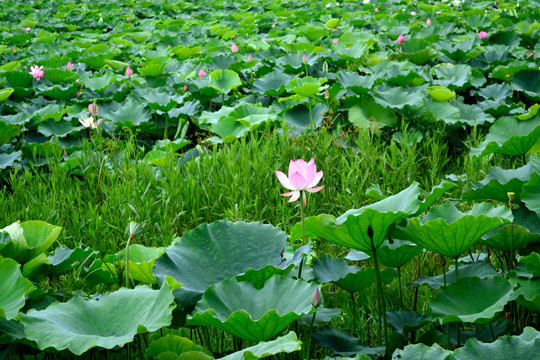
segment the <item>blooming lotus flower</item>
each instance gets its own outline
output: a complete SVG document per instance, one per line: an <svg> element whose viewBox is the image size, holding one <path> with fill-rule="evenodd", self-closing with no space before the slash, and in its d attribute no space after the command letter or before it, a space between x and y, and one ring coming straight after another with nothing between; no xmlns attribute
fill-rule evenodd
<svg viewBox="0 0 540 360"><path fill-rule="evenodd" d="M429 27L431 24L431 20L429 17L426 21L426 23Z"/></svg>
<svg viewBox="0 0 540 360"><path fill-rule="evenodd" d="M74 70L74 66L69 60L67 66L66 64L66 69L72 71Z"/></svg>
<svg viewBox="0 0 540 360"><path fill-rule="evenodd" d="M478 33L478 37L483 40L484 39L488 38L487 37L487 32L483 31L481 31Z"/></svg>
<svg viewBox="0 0 540 360"><path fill-rule="evenodd" d="M275 171L276 176L282 185L286 188L293 191L282 194L280 196L291 196L288 202L295 202L300 196L302 191L307 191L313 193L323 190L324 186L315 187L319 182L323 175L323 171L317 172L316 165L313 158L307 163L302 158L295 161L291 160L289 165L288 174L288 178L282 171ZM303 198L305 202L305 197L303 197Z"/></svg>
<svg viewBox="0 0 540 360"><path fill-rule="evenodd" d="M234 41L231 46L231 51L234 53L238 52L238 48L236 44L235 43Z"/></svg>
<svg viewBox="0 0 540 360"><path fill-rule="evenodd" d="M125 76L130 77L134 74L133 70L128 66L130 65L128 65L125 72Z"/></svg>
<svg viewBox="0 0 540 360"><path fill-rule="evenodd" d="M30 27L26 27L25 30L27 32L28 32L32 29Z"/></svg>
<svg viewBox="0 0 540 360"><path fill-rule="evenodd" d="M97 129L98 127L102 122L102 120L100 119L96 121L94 119L92 116L87 116L89 117L83 117L83 119L79 119L79 122L86 128L88 128Z"/></svg>
<svg viewBox="0 0 540 360"><path fill-rule="evenodd" d="M321 296L319 288L317 288L312 296L311 301L312 306L316 308L320 306L321 304Z"/></svg>
<svg viewBox="0 0 540 360"><path fill-rule="evenodd" d="M28 73L31 74L38 82L44 75L43 66L38 67L37 65L33 65L32 67L31 65L31 71Z"/></svg>
<svg viewBox="0 0 540 360"><path fill-rule="evenodd" d="M403 34L400 34L397 39L397 43L400 45L404 44L405 42L405 36L404 38Z"/></svg>
<svg viewBox="0 0 540 360"><path fill-rule="evenodd" d="M200 78L202 79L206 74L204 70L202 69L200 69L198 74L199 78Z"/></svg>
<svg viewBox="0 0 540 360"><path fill-rule="evenodd" d="M94 109L94 104L89 104L88 109L90 113L92 116L96 116L98 113L98 107L96 104Z"/></svg>
<svg viewBox="0 0 540 360"><path fill-rule="evenodd" d="M332 40L333 45L334 44L337 44L338 43L338 39L336 38Z"/></svg>
<svg viewBox="0 0 540 360"><path fill-rule="evenodd" d="M416 12L415 11L411 11L410 15L414 16L415 14L416 16Z"/></svg>

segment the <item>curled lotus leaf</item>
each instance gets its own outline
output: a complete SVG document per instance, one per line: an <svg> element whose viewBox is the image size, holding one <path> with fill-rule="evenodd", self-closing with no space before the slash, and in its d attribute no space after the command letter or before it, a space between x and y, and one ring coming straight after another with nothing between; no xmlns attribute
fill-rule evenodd
<svg viewBox="0 0 540 360"><path fill-rule="evenodd" d="M22 264L27 262L47 250L56 240L61 232L62 228L58 226L51 225L42 221L27 221L23 222L16 222L0 230L9 234L9 238L4 247L0 252L1 255L12 258Z"/></svg>
<svg viewBox="0 0 540 360"><path fill-rule="evenodd" d="M10 320L17 316L20 309L25 305L26 296L32 292L36 288L29 280L22 276L20 269L20 265L12 259L0 257L0 319L5 319Z"/></svg>
<svg viewBox="0 0 540 360"><path fill-rule="evenodd" d="M290 353L301 350L301 343L298 339L297 335L292 331L285 335L274 340L266 342L262 342L254 346L249 347L219 359L221 360L254 360L284 352L286 353Z"/></svg>

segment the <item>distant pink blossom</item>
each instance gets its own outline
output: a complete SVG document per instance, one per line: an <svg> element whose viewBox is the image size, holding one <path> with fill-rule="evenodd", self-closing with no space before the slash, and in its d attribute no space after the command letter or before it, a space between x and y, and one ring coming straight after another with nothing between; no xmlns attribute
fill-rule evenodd
<svg viewBox="0 0 540 360"><path fill-rule="evenodd" d="M403 34L400 34L397 39L397 43L400 45L404 44L405 42L405 38Z"/></svg>
<svg viewBox="0 0 540 360"><path fill-rule="evenodd" d="M234 53L238 52L238 48L236 44L235 43L234 41L231 46L231 51Z"/></svg>
<svg viewBox="0 0 540 360"><path fill-rule="evenodd" d="M335 37L332 41L333 44L337 44L338 43L338 39L336 38Z"/></svg>
<svg viewBox="0 0 540 360"><path fill-rule="evenodd" d="M302 62L303 64L307 64L308 62L307 56L304 54L302 57Z"/></svg>
<svg viewBox="0 0 540 360"><path fill-rule="evenodd" d="M44 75L43 66L38 67L37 65L33 65L32 67L31 65L31 71L28 73L31 74L34 78L35 80L39 81Z"/></svg>
<svg viewBox="0 0 540 360"><path fill-rule="evenodd" d="M376 8L375 7L374 12L379 12L379 10L380 9Z"/></svg>
<svg viewBox="0 0 540 360"><path fill-rule="evenodd" d="M432 23L430 18L429 17L426 21L426 23L429 27Z"/></svg>
<svg viewBox="0 0 540 360"><path fill-rule="evenodd" d="M483 40L484 39L488 38L487 37L487 32L483 31L481 31L478 33L478 37Z"/></svg>
<svg viewBox="0 0 540 360"><path fill-rule="evenodd" d="M334 32L338 29L334 28L330 31Z"/></svg>
<svg viewBox="0 0 540 360"><path fill-rule="evenodd" d="M72 71L74 70L74 66L69 60L66 66L66 69Z"/></svg>
<svg viewBox="0 0 540 360"><path fill-rule="evenodd" d="M247 60L247 61L251 63L252 61L253 63L253 58L251 54L249 54Z"/></svg>
<svg viewBox="0 0 540 360"><path fill-rule="evenodd" d="M411 11L410 14L411 15L413 16L417 14L416 13L415 11Z"/></svg>
<svg viewBox="0 0 540 360"><path fill-rule="evenodd" d="M204 70L205 69L200 69L198 75L201 80L206 74Z"/></svg>
<svg viewBox="0 0 540 360"><path fill-rule="evenodd" d="M77 91L76 96L79 97L81 96L81 92Z"/></svg>
<svg viewBox="0 0 540 360"><path fill-rule="evenodd" d="M88 109L91 115L93 116L97 116L99 108L98 110L98 107L96 103L95 107L94 109L94 104L89 104Z"/></svg>
<svg viewBox="0 0 540 360"><path fill-rule="evenodd" d="M126 17L126 22L129 22L130 20L130 18L128 17Z"/></svg>
<svg viewBox="0 0 540 360"><path fill-rule="evenodd" d="M274 26L276 26L278 22L277 21L273 23L271 27L274 28L276 27Z"/></svg>
<svg viewBox="0 0 540 360"><path fill-rule="evenodd" d="M132 76L134 73L132 69L131 69L129 65L128 65L125 72L125 76L129 77L128 78Z"/></svg>
<svg viewBox="0 0 540 360"><path fill-rule="evenodd" d="M30 27L26 27L25 30L27 32L28 32L32 29Z"/></svg>

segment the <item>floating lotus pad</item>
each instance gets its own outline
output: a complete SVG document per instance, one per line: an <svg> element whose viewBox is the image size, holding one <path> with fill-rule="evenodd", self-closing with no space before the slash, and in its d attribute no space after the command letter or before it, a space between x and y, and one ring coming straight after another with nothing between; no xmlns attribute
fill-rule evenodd
<svg viewBox="0 0 540 360"><path fill-rule="evenodd" d="M493 207L488 203L483 203L479 204L475 204L471 210L467 212L460 212L455 206L448 204L441 205L433 207L429 214L420 218L411 218L407 226L402 230L408 237L413 242L431 251L450 257L455 258L475 244L485 234L503 224L510 222L513 216L510 210L504 206Z"/></svg>
<svg viewBox="0 0 540 360"><path fill-rule="evenodd" d="M287 238L287 234L276 227L260 223L232 222L223 220L208 224L203 224L188 232L171 247L165 250L164 254L155 261L153 273L157 278L159 283L163 282L164 276L169 275L184 285L174 292L176 300L180 307L193 306L198 301L209 286L222 280L243 274L249 269L257 270L269 265L279 266L282 262L281 254Z"/></svg>
<svg viewBox="0 0 540 360"><path fill-rule="evenodd" d="M61 227L48 224L42 221L27 221L25 222L16 222L0 230L8 233L10 237L3 249L0 251L0 255L12 258L22 264L28 261L47 250L57 239L62 229Z"/></svg>
<svg viewBox="0 0 540 360"><path fill-rule="evenodd" d="M316 284L275 275L267 281L262 289L258 290L250 282L239 282L234 279L227 279L217 284L210 286L196 306L195 311L192 316L188 317L187 325L208 325L217 327L233 335L249 341L265 341L277 335L295 320L312 311L311 298L317 287Z"/></svg>
<svg viewBox="0 0 540 360"><path fill-rule="evenodd" d="M510 301L513 290L509 282L500 276L486 279L482 279L475 277L463 278L443 289L435 299L431 301L430 305L432 318L440 320L443 325L450 322L464 322L480 324L488 324L498 312L503 311L506 304Z"/></svg>
<svg viewBox="0 0 540 360"><path fill-rule="evenodd" d="M139 286L134 289L121 289L117 291L103 296L98 300L87 300L77 295L66 303L54 303L42 311L31 310L26 314L21 314L21 322L24 326L26 337L36 342L41 350L52 347L57 350L69 349L72 353L79 355L96 346L109 349L131 342L136 334L155 331L171 324L174 306L174 298L172 294L172 287L165 283L160 290L153 290L146 286Z"/></svg>
<svg viewBox="0 0 540 360"><path fill-rule="evenodd" d="M12 259L0 257L0 319L5 319L10 320L17 316L20 309L24 306L27 295L37 288L27 279L23 277L20 271L20 265Z"/></svg>

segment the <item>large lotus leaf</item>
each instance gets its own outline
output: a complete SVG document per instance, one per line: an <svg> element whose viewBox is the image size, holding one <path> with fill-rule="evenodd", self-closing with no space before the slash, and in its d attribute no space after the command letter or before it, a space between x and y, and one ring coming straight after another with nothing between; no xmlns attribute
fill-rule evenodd
<svg viewBox="0 0 540 360"><path fill-rule="evenodd" d="M398 109L402 109L406 106L411 106L416 107L424 104L424 94L421 88L405 88L397 86L395 87L389 87L384 84L374 88L374 98L376 102L383 106Z"/></svg>
<svg viewBox="0 0 540 360"><path fill-rule="evenodd" d="M526 95L534 100L540 100L540 71L537 69L529 71L522 71L515 74L512 80L512 89L519 91L523 91Z"/></svg>
<svg viewBox="0 0 540 360"><path fill-rule="evenodd" d="M3 121L0 121L0 146L10 141L13 137L18 136L21 132L17 126L10 124L7 123Z"/></svg>
<svg viewBox="0 0 540 360"><path fill-rule="evenodd" d="M518 303L528 309L534 312L540 312L540 279L532 279L510 278L509 280L513 287L514 287L514 291L512 295L512 300L517 300Z"/></svg>
<svg viewBox="0 0 540 360"><path fill-rule="evenodd" d="M483 343L474 338L468 340L464 346L454 351L453 356L455 360L505 360L509 359L532 360L536 359L540 351L540 336L538 331L530 327L526 327L522 335L518 336L503 336L491 343Z"/></svg>
<svg viewBox="0 0 540 360"><path fill-rule="evenodd" d="M240 222L234 223L222 220L209 224L203 224L188 232L170 248L166 249L164 254L155 261L153 273L161 284L166 274L172 277L184 285L179 289L175 291L176 300L181 308L194 305L209 286L224 279L243 274L249 269L259 269L269 265L278 266L281 262L281 253L288 235L277 228L257 222L252 223Z"/></svg>
<svg viewBox="0 0 540 360"><path fill-rule="evenodd" d="M376 279L375 269L371 268L364 270L357 266L349 266L346 261L347 260L333 258L328 255L324 255L314 260L312 267L317 280L321 283L334 283L346 291L351 292L358 292L372 285Z"/></svg>
<svg viewBox="0 0 540 360"><path fill-rule="evenodd" d="M400 55L400 57L408 59L412 63L418 65L422 65L438 57L437 53L434 49L430 47L431 42L421 39L417 38L413 38L408 40L401 46L402 52Z"/></svg>
<svg viewBox="0 0 540 360"><path fill-rule="evenodd" d="M490 100L488 99L495 100L505 100L512 96L512 90L508 84L504 83L502 84L492 84L478 90L478 95L482 96L485 99Z"/></svg>
<svg viewBox="0 0 540 360"><path fill-rule="evenodd" d="M422 343L405 346L403 349L396 349L393 354L392 357L393 360L441 360L452 359L452 352L448 350L442 348L436 343L429 347Z"/></svg>
<svg viewBox="0 0 540 360"><path fill-rule="evenodd" d="M313 314L309 314L305 315L297 320L298 323L306 327L310 327L313 322L313 327L316 328L326 323L328 323L335 319L341 315L341 309L337 308L326 308L321 306L317 308L317 313L315 317L314 322L313 319Z"/></svg>
<svg viewBox="0 0 540 360"><path fill-rule="evenodd" d="M61 227L48 224L42 221L28 221L24 222L16 222L0 230L8 233L10 237L5 246L0 252L1 255L12 258L22 264L29 261L36 256L46 251L57 239L62 229Z"/></svg>
<svg viewBox="0 0 540 360"><path fill-rule="evenodd" d="M13 260L8 258L0 258L0 319L5 319L10 320L17 316L20 309L25 305L26 296L32 292L36 287L27 279L23 277L20 271L20 264Z"/></svg>
<svg viewBox="0 0 540 360"><path fill-rule="evenodd" d="M526 256L522 256L519 260L520 264L525 264L527 272L528 272L533 275L532 276L536 277L540 277L540 256L537 252L532 252L532 253Z"/></svg>
<svg viewBox="0 0 540 360"><path fill-rule="evenodd" d="M139 286L134 289L121 289L115 292L104 295L98 300L87 300L77 295L66 303L55 303L43 310L31 310L26 314L21 314L21 322L25 328L25 333L27 338L36 342L41 350L52 347L57 350L69 349L72 353L79 355L96 346L109 349L131 342L136 334L155 331L171 324L174 305L174 299L171 288L166 281L160 290L153 290L146 286Z"/></svg>
<svg viewBox="0 0 540 360"><path fill-rule="evenodd" d="M16 161L20 161L22 157L22 151L18 151L8 154L0 153L0 169L4 169L8 167L13 167Z"/></svg>
<svg viewBox="0 0 540 360"><path fill-rule="evenodd" d="M490 265L484 262L477 261L477 262L459 267L458 272L459 278L476 277L482 279L486 279L500 276L500 274ZM433 289L439 289L444 287L444 274L431 277L420 277L412 282L413 285L427 285ZM455 269L447 272L446 275L446 285L452 284L456 282L455 277Z"/></svg>
<svg viewBox="0 0 540 360"><path fill-rule="evenodd" d="M425 69L410 63L411 62L406 61L394 62L396 61L383 60L371 68L373 72L373 76L379 81L383 81L402 86L418 86L424 84L426 81Z"/></svg>
<svg viewBox="0 0 540 360"><path fill-rule="evenodd" d="M445 40L441 41L436 44L438 49L445 55L455 61L459 61L462 59L470 58L474 57L476 52L473 49L475 44L474 40L470 39L454 43L449 42Z"/></svg>
<svg viewBox="0 0 540 360"><path fill-rule="evenodd" d="M410 332L418 330L424 326L428 324L432 323L432 319L428 316L422 315L418 313L407 310L403 310L399 311L395 310L387 311L387 319L398 332L398 333L403 334L406 332Z"/></svg>
<svg viewBox="0 0 540 360"><path fill-rule="evenodd" d="M351 209L336 219L330 215L322 215L305 218L306 237L321 237L331 242L369 253L373 248L378 248L386 238L388 228L393 224L417 212L420 205L418 198L420 191L418 183L414 182L411 186L397 194L358 209ZM291 231L291 238L296 239L301 237L301 224L296 224Z"/></svg>
<svg viewBox="0 0 540 360"><path fill-rule="evenodd" d="M144 105L138 104L131 100L126 100L117 110L109 114L108 115L109 119L114 122L118 125L121 126L125 125L138 126L151 120L151 116L150 112L146 109Z"/></svg>
<svg viewBox="0 0 540 360"><path fill-rule="evenodd" d="M425 248L436 253L455 258L475 244L485 234L503 224L512 221L512 214L510 210L503 206L493 207L488 203L483 203L479 204L475 204L471 210L467 212L461 212L451 204L445 204L433 207L429 214L420 218L414 218L410 219L407 226L402 230L408 237L408 239Z"/></svg>
<svg viewBox="0 0 540 360"><path fill-rule="evenodd" d="M317 94L318 94L320 86L327 82L327 78L315 78L308 76L301 78L295 78L290 81L289 82L286 87L286 90L295 94L308 98L312 97Z"/></svg>
<svg viewBox="0 0 540 360"><path fill-rule="evenodd" d="M165 89L153 89L149 92L146 88L145 91L141 91L141 97L147 102L148 106L154 110L159 110L165 112L167 112L172 109L177 105L183 102L184 96L176 94L170 92Z"/></svg>
<svg viewBox="0 0 540 360"><path fill-rule="evenodd" d="M438 79L433 81L434 84L453 89L460 89L464 87L468 83L472 80L472 69L470 65L460 64L456 65L448 63L443 63L436 66L432 68L431 73Z"/></svg>
<svg viewBox="0 0 540 360"><path fill-rule="evenodd" d="M377 129L381 129L385 127L389 127L391 128L395 127L398 121L397 117L393 110L382 106L377 103L371 98L366 98L361 101L361 103L356 105L349 109L348 120L359 128Z"/></svg>
<svg viewBox="0 0 540 360"><path fill-rule="evenodd" d="M77 131L81 128L72 125L71 122L62 120L58 121L54 121L53 119L50 119L44 123L43 123L38 126L38 131L45 136L48 137L54 136L60 138L64 137L75 131Z"/></svg>
<svg viewBox="0 0 540 360"><path fill-rule="evenodd" d="M322 125L324 117L328 110L328 105L320 103L312 107L311 118L310 117L309 107L303 104L299 104L285 111L283 117L288 127L287 131L290 134L301 134L314 123L318 126Z"/></svg>
<svg viewBox="0 0 540 360"><path fill-rule="evenodd" d="M256 79L253 83L253 89L258 93L263 95L274 96L279 96L285 91L285 87L289 82L292 78L291 76L279 71L274 71L261 78Z"/></svg>
<svg viewBox="0 0 540 360"><path fill-rule="evenodd" d="M354 72L340 71L337 75L337 79L342 87L349 89L358 95L362 95L368 92L372 87L374 83L375 78L371 76L359 76L358 72Z"/></svg>
<svg viewBox="0 0 540 360"><path fill-rule="evenodd" d="M239 282L234 279L227 279L208 288L196 306L193 314L187 321L187 325L211 325L221 329L233 335L249 341L265 341L277 335L295 320L312 311L311 298L317 287L315 284L280 276L274 276L267 281L262 289L256 289L250 282Z"/></svg>
<svg viewBox="0 0 540 360"><path fill-rule="evenodd" d="M58 275L63 273L69 269L75 266L75 264L85 259L96 253L92 249L88 248L84 249L80 248L70 249L66 247L60 247L55 249L54 253L48 256L48 262L50 266L49 274L54 275Z"/></svg>
<svg viewBox="0 0 540 360"><path fill-rule="evenodd" d="M536 143L540 135L540 114L530 119L521 121L514 117L504 117L499 119L491 126L488 134L483 142L479 144L478 148L471 148L470 152L470 156L473 160L489 154L496 153L506 155L521 156L527 153Z"/></svg>
<svg viewBox="0 0 540 360"><path fill-rule="evenodd" d="M385 241L377 250L377 259L384 265L389 267L398 268L403 266L417 255L424 251L422 247L408 241L394 239L392 243Z"/></svg>
<svg viewBox="0 0 540 360"><path fill-rule="evenodd" d="M523 191L521 195L521 199L529 210L534 211L540 218L540 174L532 173L530 178L528 182L523 185Z"/></svg>
<svg viewBox="0 0 540 360"><path fill-rule="evenodd" d="M531 166L533 161L540 164L540 158L534 158L534 160L519 168L506 170L499 167L493 167L489 169L488 173L484 179L476 184L468 185L465 189L462 198L467 201L480 200L497 200L507 204L508 200L508 192L514 192L514 202L521 202L520 195L524 183L528 181L531 173Z"/></svg>
<svg viewBox="0 0 540 360"><path fill-rule="evenodd" d="M430 302L431 316L435 319L439 319L443 325L449 322L464 322L480 324L488 324L498 312L503 311L505 306L510 300L513 291L512 287L508 281L502 277L497 277L482 279L475 277L460 278L457 282L440 291L439 295Z"/></svg>
<svg viewBox="0 0 540 360"><path fill-rule="evenodd" d="M202 346L193 343L190 339L176 335L168 334L168 335L152 342L148 347L146 352L146 356L156 358L163 352L171 352L177 355L181 355L183 353L191 351L196 351L201 352L210 356L213 354Z"/></svg>
<svg viewBox="0 0 540 360"><path fill-rule="evenodd" d="M369 50L372 46L368 42L362 41L355 41L352 46L348 47L344 43L340 43L336 46L335 53L343 59L349 61L354 62L359 60L362 61L366 60Z"/></svg>
<svg viewBox="0 0 540 360"><path fill-rule="evenodd" d="M247 281L251 283L255 288L259 289L263 287L265 282L272 277L276 275L287 276L295 266L299 264L299 260L298 263L291 262L286 265L285 264L279 265L284 268L268 265L258 270L250 269L246 270L245 274L234 276L234 279L240 281Z"/></svg>
<svg viewBox="0 0 540 360"><path fill-rule="evenodd" d="M129 274L131 279L148 284L155 284L158 282L152 272L153 266L156 259L164 252L163 248L146 247L140 244L134 244L129 246ZM104 259L107 264L102 264L102 269L106 271L112 271L115 275L117 271L116 266L117 262L121 264L122 269L125 269L125 250L121 250L118 254L110 255L106 256Z"/></svg>
<svg viewBox="0 0 540 360"><path fill-rule="evenodd" d="M80 75L80 82L90 89L96 92L101 93L105 91L108 87L110 85L117 79L114 73L109 71L102 76L95 76L91 77L86 75Z"/></svg>
<svg viewBox="0 0 540 360"><path fill-rule="evenodd" d="M372 348L364 347L359 339L349 334L331 327L327 327L313 331L312 336L313 341L322 347L328 348L335 354L343 356L349 356L361 353L363 354L375 356L382 355L385 351L384 347Z"/></svg>
<svg viewBox="0 0 540 360"><path fill-rule="evenodd" d="M266 342L262 342L254 346L248 347L219 359L221 360L255 360L285 352L286 353L290 353L301 350L301 343L295 333L291 331L286 335L279 337L274 340Z"/></svg>
<svg viewBox="0 0 540 360"><path fill-rule="evenodd" d="M534 225L539 223L538 216L534 213L523 207L512 211L514 215L514 220L512 224L507 224L487 234L483 238L482 243L496 250L507 252L511 252L523 248L532 242L540 240L540 231L537 225L535 229ZM531 226L530 230L527 226Z"/></svg>
<svg viewBox="0 0 540 360"><path fill-rule="evenodd" d="M228 94L232 90L242 85L242 82L239 77L237 73L231 70L216 70L209 74L209 86L221 92L221 93Z"/></svg>
<svg viewBox="0 0 540 360"><path fill-rule="evenodd" d="M4 101L9 98L9 97L14 91L14 89L12 88L7 88L5 89L1 89L0 92L0 102Z"/></svg>
<svg viewBox="0 0 540 360"><path fill-rule="evenodd" d="M3 75L11 86L15 88L28 88L32 86L33 78L29 73L18 71L8 71L3 73Z"/></svg>

